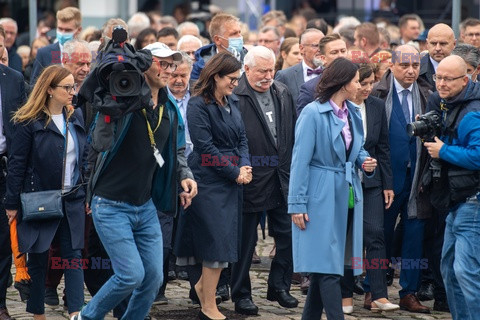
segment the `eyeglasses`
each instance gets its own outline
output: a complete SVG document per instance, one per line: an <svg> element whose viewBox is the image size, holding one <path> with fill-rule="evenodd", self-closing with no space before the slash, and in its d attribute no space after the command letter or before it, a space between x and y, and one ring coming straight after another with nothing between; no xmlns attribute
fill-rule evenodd
<svg viewBox="0 0 480 320"><path fill-rule="evenodd" d="M278 39L273 40L261 39L259 41L258 39L258 44L263 44L261 43L270 44L278 41Z"/></svg>
<svg viewBox="0 0 480 320"><path fill-rule="evenodd" d="M171 72L173 72L177 69L177 65L174 63L168 63L170 62L160 60L156 58L154 58L153 61L159 64L159 67L164 70L170 69Z"/></svg>
<svg viewBox="0 0 480 320"><path fill-rule="evenodd" d="M72 84L74 85L62 85L64 86L57 85L54 87L59 88L63 88L67 93L71 93L73 89L73 92L76 92L77 86L77 84Z"/></svg>
<svg viewBox="0 0 480 320"><path fill-rule="evenodd" d="M238 83L240 79L240 77L236 78L238 77L232 77L227 75L226 77L230 79L230 84L233 85L238 84Z"/></svg>
<svg viewBox="0 0 480 320"><path fill-rule="evenodd" d="M479 38L480 38L480 33L468 33L464 35L467 37L472 38L474 37Z"/></svg>
<svg viewBox="0 0 480 320"><path fill-rule="evenodd" d="M449 83L461 78L463 78L467 75L464 75L452 78L450 77L445 77L437 76L435 73L433 76L433 80L437 82L444 81L448 83Z"/></svg>
<svg viewBox="0 0 480 320"><path fill-rule="evenodd" d="M300 44L305 47L309 47L313 49L317 49L317 50L319 49L319 45L317 44Z"/></svg>

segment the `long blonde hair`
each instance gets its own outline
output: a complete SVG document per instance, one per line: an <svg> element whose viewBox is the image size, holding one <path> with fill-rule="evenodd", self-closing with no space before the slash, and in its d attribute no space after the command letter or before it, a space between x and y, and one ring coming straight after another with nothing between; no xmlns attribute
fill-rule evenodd
<svg viewBox="0 0 480 320"><path fill-rule="evenodd" d="M43 70L36 83L26 103L14 113L12 120L16 123L23 122L30 122L39 119L42 115L46 115L46 126L51 120L51 114L47 107L48 100L50 99L49 95L47 91L49 87L53 88L59 84L63 79L72 74L67 69L59 65L52 65ZM74 111L72 107L67 107L67 120Z"/></svg>

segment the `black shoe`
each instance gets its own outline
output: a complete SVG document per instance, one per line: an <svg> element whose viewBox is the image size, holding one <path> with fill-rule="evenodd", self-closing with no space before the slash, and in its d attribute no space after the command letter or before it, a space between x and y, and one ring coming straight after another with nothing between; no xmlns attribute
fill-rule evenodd
<svg viewBox="0 0 480 320"><path fill-rule="evenodd" d="M29 299L30 295L30 282L26 280L22 280L21 282L16 282L15 280L14 286L18 291L22 302L26 302Z"/></svg>
<svg viewBox="0 0 480 320"><path fill-rule="evenodd" d="M242 299L236 302L235 303L235 311L240 314L247 315L257 315L258 313L258 308L253 302L251 299Z"/></svg>
<svg viewBox="0 0 480 320"><path fill-rule="evenodd" d="M176 275L175 271L172 270L168 272L167 282L168 281L176 280Z"/></svg>
<svg viewBox="0 0 480 320"><path fill-rule="evenodd" d="M353 287L353 292L359 295L363 295L364 293L364 291L361 282L363 282L363 278L361 276L357 276L356 278L355 276L355 283Z"/></svg>
<svg viewBox="0 0 480 320"><path fill-rule="evenodd" d="M298 306L298 300L292 296L290 294L287 290L273 290L275 289L268 288L267 293L267 300L272 301L277 301L282 307L289 308L294 308Z"/></svg>
<svg viewBox="0 0 480 320"><path fill-rule="evenodd" d="M188 273L185 271L178 271L177 274L177 279L182 280L189 280Z"/></svg>
<svg viewBox="0 0 480 320"><path fill-rule="evenodd" d="M158 294L153 303L153 305L166 305L168 304L168 300L163 293L158 293Z"/></svg>
<svg viewBox="0 0 480 320"><path fill-rule="evenodd" d="M198 318L201 320L215 320L217 319L213 319L204 314L201 310L200 310L198 314ZM223 320L228 320L228 318L224 318Z"/></svg>
<svg viewBox="0 0 480 320"><path fill-rule="evenodd" d="M417 296L420 301L429 301L434 299L434 287L433 283L429 282L422 282L420 287L417 293Z"/></svg>
<svg viewBox="0 0 480 320"><path fill-rule="evenodd" d="M393 283L395 270L391 268L389 268L386 272L386 282L387 286L391 286Z"/></svg>
<svg viewBox="0 0 480 320"><path fill-rule="evenodd" d="M216 295L221 297L222 301L227 301L230 299L229 288L228 283L217 288L216 293Z"/></svg>
<svg viewBox="0 0 480 320"><path fill-rule="evenodd" d="M189 297L191 300L192 304L197 304L201 306L201 304L197 294L196 293L194 289L191 289L189 292ZM219 305L222 301L222 297L217 294L216 295L216 304Z"/></svg>
<svg viewBox="0 0 480 320"><path fill-rule="evenodd" d="M445 300L435 300L433 307L433 310L437 311L446 312L450 312L449 306L447 301Z"/></svg>
<svg viewBox="0 0 480 320"><path fill-rule="evenodd" d="M59 304L59 300L57 292L55 288L46 288L45 292L44 303L51 306L58 306Z"/></svg>

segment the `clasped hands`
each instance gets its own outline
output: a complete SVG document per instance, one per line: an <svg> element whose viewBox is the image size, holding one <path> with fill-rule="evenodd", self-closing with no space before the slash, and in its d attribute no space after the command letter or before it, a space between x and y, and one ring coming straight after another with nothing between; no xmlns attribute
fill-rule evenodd
<svg viewBox="0 0 480 320"><path fill-rule="evenodd" d="M366 158L362 165L362 169L366 172L373 172L375 169L377 165L377 160L375 159L370 157L366 157Z"/></svg>
<svg viewBox="0 0 480 320"><path fill-rule="evenodd" d="M236 179L237 184L247 184L251 182L252 178L252 167L250 166L242 166L241 168L240 166L240 171L239 175Z"/></svg>

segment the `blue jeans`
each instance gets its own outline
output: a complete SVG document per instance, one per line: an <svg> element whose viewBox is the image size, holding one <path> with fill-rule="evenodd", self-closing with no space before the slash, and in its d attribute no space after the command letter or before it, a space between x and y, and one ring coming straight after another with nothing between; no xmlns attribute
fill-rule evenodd
<svg viewBox="0 0 480 320"><path fill-rule="evenodd" d="M92 320L103 319L105 315L130 294L132 294L126 311L121 319L145 319L163 281L163 252L162 235L156 209L151 199L141 206L136 206L121 202L109 200L95 195L91 205L94 224L97 232L110 258L114 274L103 286L81 312L82 319Z"/></svg>
<svg viewBox="0 0 480 320"><path fill-rule="evenodd" d="M441 263L441 270L446 290L448 302L453 319L458 320L468 320L479 319L480 315L480 259L479 255L480 249L480 203L477 200L473 201L468 201L450 212L446 220L446 225Z"/></svg>

